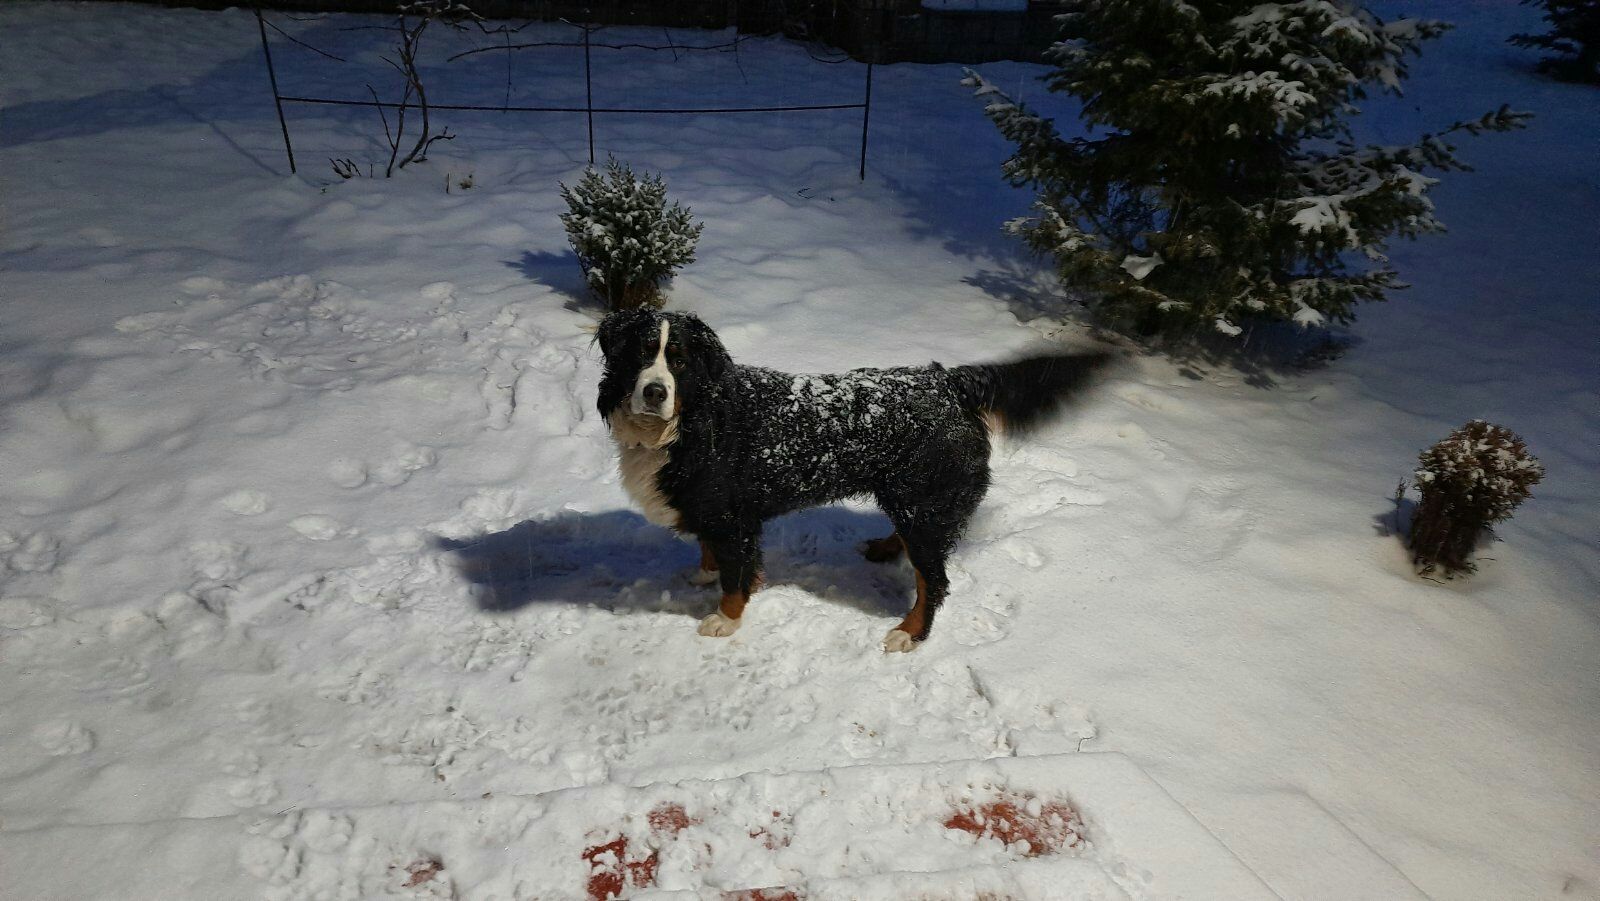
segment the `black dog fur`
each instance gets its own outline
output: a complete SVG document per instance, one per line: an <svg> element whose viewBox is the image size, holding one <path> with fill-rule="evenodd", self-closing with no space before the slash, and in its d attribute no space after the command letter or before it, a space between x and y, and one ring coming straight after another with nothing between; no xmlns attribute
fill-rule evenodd
<svg viewBox="0 0 1600 901"><path fill-rule="evenodd" d="M728 627L702 634L730 634L760 577L762 523L789 511L860 496L871 496L892 522L919 577L917 604L886 645L903 651L926 639L949 588L944 563L989 485L990 430L998 419L1009 431L1024 431L1039 424L1085 386L1109 358L1106 354L1046 356L988 365L854 370L842 374L796 375L734 363L713 330L691 314L627 310L607 316L597 332L606 367L599 387L598 408L618 432L615 416L627 417L639 374L657 358L661 322L669 324L665 356L676 384L676 434L658 459L654 486L676 516L676 530L699 537L704 552L714 559L724 598L719 611ZM892 537L876 542L874 559L890 559L901 547Z"/></svg>

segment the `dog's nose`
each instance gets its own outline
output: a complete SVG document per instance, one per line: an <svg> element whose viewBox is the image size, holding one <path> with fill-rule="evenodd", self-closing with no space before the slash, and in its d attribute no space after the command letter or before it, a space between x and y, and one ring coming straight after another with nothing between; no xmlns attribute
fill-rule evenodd
<svg viewBox="0 0 1600 901"><path fill-rule="evenodd" d="M664 403L667 397L667 390L663 384L656 382L652 382L645 385L642 392L643 398L647 404L658 407Z"/></svg>

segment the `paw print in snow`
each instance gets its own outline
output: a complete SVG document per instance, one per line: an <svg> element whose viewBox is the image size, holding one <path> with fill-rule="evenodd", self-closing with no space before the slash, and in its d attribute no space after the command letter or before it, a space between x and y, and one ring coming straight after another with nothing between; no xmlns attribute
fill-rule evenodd
<svg viewBox="0 0 1600 901"><path fill-rule="evenodd" d="M95 738L91 731L79 723L68 720L59 720L38 725L32 732L33 739L45 752L53 756L66 756L86 753L94 748Z"/></svg>
<svg viewBox="0 0 1600 901"><path fill-rule="evenodd" d="M219 503L226 511L242 516L254 516L265 512L271 508L270 496L266 493L255 489L239 489L223 497Z"/></svg>
<svg viewBox="0 0 1600 901"><path fill-rule="evenodd" d="M52 571L57 564L60 543L59 538L44 532L21 534L0 531L0 566L21 573L44 573Z"/></svg>
<svg viewBox="0 0 1600 901"><path fill-rule="evenodd" d="M430 447L414 445L408 442L401 442L393 450L389 459L379 463L370 468L370 475L379 482L390 487L396 487L408 481L413 472L432 466L437 462L436 452Z"/></svg>
<svg viewBox="0 0 1600 901"><path fill-rule="evenodd" d="M289 521L289 527L306 539L314 541L327 541L355 531L343 528L339 522L332 517L320 514L306 514Z"/></svg>

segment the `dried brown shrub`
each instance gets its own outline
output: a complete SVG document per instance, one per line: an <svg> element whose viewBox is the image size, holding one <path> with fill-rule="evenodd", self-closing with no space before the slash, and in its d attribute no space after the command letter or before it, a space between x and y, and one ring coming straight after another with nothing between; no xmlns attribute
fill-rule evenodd
<svg viewBox="0 0 1600 901"><path fill-rule="evenodd" d="M1526 448L1522 439L1506 428L1475 419L1420 454L1415 477L1421 500L1413 515L1408 542L1414 561L1425 574L1441 568L1448 574L1473 571L1471 557L1481 533L1492 524L1506 520L1545 474L1542 465Z"/></svg>

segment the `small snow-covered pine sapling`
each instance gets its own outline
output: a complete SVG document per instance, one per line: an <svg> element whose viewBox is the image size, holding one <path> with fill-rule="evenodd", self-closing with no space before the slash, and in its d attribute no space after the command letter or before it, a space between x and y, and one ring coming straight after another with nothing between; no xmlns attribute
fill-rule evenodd
<svg viewBox="0 0 1600 901"><path fill-rule="evenodd" d="M659 175L636 175L627 165L609 157L603 174L590 167L574 187L561 184L561 194L569 210L559 216L592 290L612 310L661 305L660 284L694 259L694 249L704 225L693 221L689 209L676 202L667 205L665 180Z"/></svg>
<svg viewBox="0 0 1600 901"><path fill-rule="evenodd" d="M1542 465L1526 448L1522 439L1506 428L1474 419L1419 455L1419 466L1413 475L1421 500L1412 517L1409 539L1414 561L1425 574L1441 568L1448 574L1474 570L1471 558L1477 542L1487 527L1507 519L1545 474Z"/></svg>
<svg viewBox="0 0 1600 901"><path fill-rule="evenodd" d="M1600 0L1522 0L1522 4L1540 7L1551 31L1544 34L1517 34L1508 39L1512 44L1522 47L1552 51L1555 55L1542 58L1537 68L1559 79L1600 84Z"/></svg>
<svg viewBox="0 0 1600 901"><path fill-rule="evenodd" d="M1061 39L1046 54L1054 69L1044 77L1048 89L1080 102L1084 135L1064 137L1054 124L969 68L964 82L986 101L986 115L1017 148L1001 169L1008 183L1036 190L1033 215L1008 222L1005 229L1054 262L1059 276L1104 324L1133 334L1191 338L1210 328L1234 336L1255 320L1288 320L1308 327L1351 320L1355 306L1402 287L1385 254L1387 240L1443 230L1427 192L1438 180L1425 173L1467 169L1450 142L1454 136L1519 128L1528 115L1505 108L1398 146L1357 145L1348 123L1368 90L1399 93L1409 56L1449 26L1419 18L1384 21L1352 0L1274 3L1245 0L1065 0Z"/></svg>

